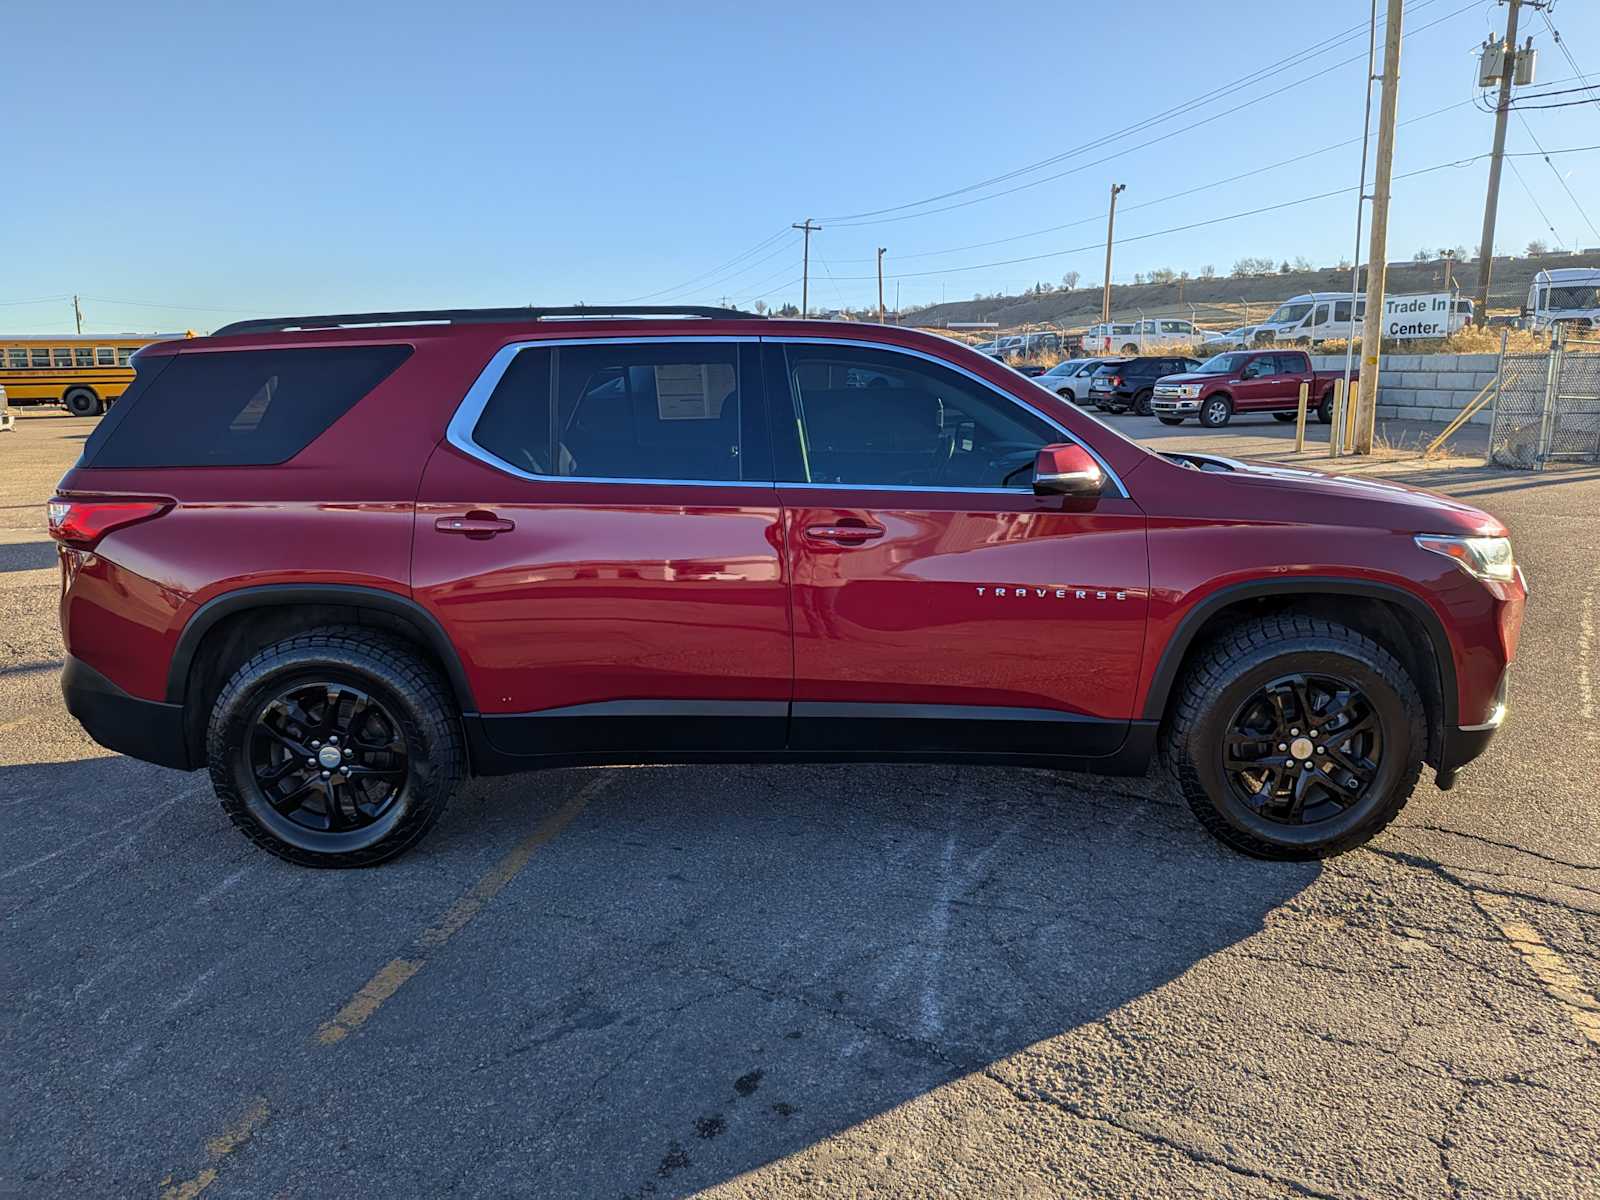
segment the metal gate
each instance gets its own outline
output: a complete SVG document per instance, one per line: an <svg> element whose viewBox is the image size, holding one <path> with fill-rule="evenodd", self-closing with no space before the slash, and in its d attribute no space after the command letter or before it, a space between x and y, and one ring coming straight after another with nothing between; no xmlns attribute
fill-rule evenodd
<svg viewBox="0 0 1600 1200"><path fill-rule="evenodd" d="M1502 343L1488 461L1496 465L1524 469L1541 469L1551 461L1600 461L1600 331L1575 333L1570 327L1558 325L1549 351L1507 353Z"/></svg>

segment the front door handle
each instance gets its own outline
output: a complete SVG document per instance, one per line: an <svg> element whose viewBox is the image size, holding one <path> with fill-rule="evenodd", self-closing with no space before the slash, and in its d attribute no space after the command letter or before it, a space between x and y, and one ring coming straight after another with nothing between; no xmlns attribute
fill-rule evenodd
<svg viewBox="0 0 1600 1200"><path fill-rule="evenodd" d="M844 545L858 545L884 535L885 531L881 526L863 524L823 524L808 526L804 531L805 537L810 540L831 542Z"/></svg>
<svg viewBox="0 0 1600 1200"><path fill-rule="evenodd" d="M514 530L514 522L483 511L474 511L460 517L438 517L435 522L436 532L460 534L473 538L483 539Z"/></svg>

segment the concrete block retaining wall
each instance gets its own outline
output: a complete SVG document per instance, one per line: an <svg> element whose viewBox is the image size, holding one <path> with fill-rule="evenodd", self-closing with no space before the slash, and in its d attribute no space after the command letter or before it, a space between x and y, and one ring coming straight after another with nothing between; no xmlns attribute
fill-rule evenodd
<svg viewBox="0 0 1600 1200"><path fill-rule="evenodd" d="M1448 422L1487 384L1493 383L1499 357L1493 354L1431 355L1385 354L1381 363L1379 396L1377 414L1379 418ZM1312 356L1316 369L1342 371L1345 360L1343 355ZM1474 424L1489 424L1492 418L1492 403L1471 418Z"/></svg>

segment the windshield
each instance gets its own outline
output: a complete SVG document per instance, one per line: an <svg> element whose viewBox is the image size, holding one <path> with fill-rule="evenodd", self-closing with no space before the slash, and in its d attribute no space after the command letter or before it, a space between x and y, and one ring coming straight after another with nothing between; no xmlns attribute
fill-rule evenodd
<svg viewBox="0 0 1600 1200"><path fill-rule="evenodd" d="M1049 369L1045 374L1049 376L1061 376L1068 375L1074 372L1080 364L1081 360L1066 360Z"/></svg>
<svg viewBox="0 0 1600 1200"><path fill-rule="evenodd" d="M1539 308L1551 310L1576 310L1581 311L1600 308L1600 285L1571 285L1550 287L1544 296Z"/></svg>
<svg viewBox="0 0 1600 1200"><path fill-rule="evenodd" d="M1230 354L1226 353L1215 355L1189 373L1209 375L1231 374L1240 369L1248 359L1248 355L1242 354Z"/></svg>
<svg viewBox="0 0 1600 1200"><path fill-rule="evenodd" d="M1301 320L1311 311L1312 307L1311 303L1287 303L1279 307L1268 320L1268 324L1284 324L1297 323Z"/></svg>

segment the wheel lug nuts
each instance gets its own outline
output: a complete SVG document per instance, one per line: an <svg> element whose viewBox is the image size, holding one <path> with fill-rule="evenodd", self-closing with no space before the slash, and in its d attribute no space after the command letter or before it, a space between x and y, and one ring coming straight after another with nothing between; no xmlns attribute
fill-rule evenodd
<svg viewBox="0 0 1600 1200"><path fill-rule="evenodd" d="M332 736L328 739L330 745L337 745L339 740L337 736Z"/></svg>
<svg viewBox="0 0 1600 1200"><path fill-rule="evenodd" d="M1279 743L1277 747L1279 751L1287 751L1288 747L1286 743Z"/></svg>
<svg viewBox="0 0 1600 1200"><path fill-rule="evenodd" d="M305 761L307 766L316 766L316 759L313 757L308 757Z"/></svg>
<svg viewBox="0 0 1600 1200"><path fill-rule="evenodd" d="M1290 733L1292 736L1296 736L1299 734L1299 730L1296 728L1291 728Z"/></svg>
<svg viewBox="0 0 1600 1200"><path fill-rule="evenodd" d="M320 748L321 744L322 743L318 740L315 739L310 742L310 746L314 749Z"/></svg>
<svg viewBox="0 0 1600 1200"><path fill-rule="evenodd" d="M1321 754L1326 754L1325 747L1319 746L1316 749L1316 753Z"/></svg>
<svg viewBox="0 0 1600 1200"><path fill-rule="evenodd" d="M1294 767L1294 759L1285 759L1285 767Z"/></svg>
<svg viewBox="0 0 1600 1200"><path fill-rule="evenodd" d="M321 773L321 778L325 780L330 778L330 771L324 769Z"/></svg>
<svg viewBox="0 0 1600 1200"><path fill-rule="evenodd" d="M348 759L353 757L354 753L353 749L346 748L343 752L344 756Z"/></svg>
<svg viewBox="0 0 1600 1200"><path fill-rule="evenodd" d="M349 766L341 767L341 774L347 777L351 774L351 769Z"/></svg>

